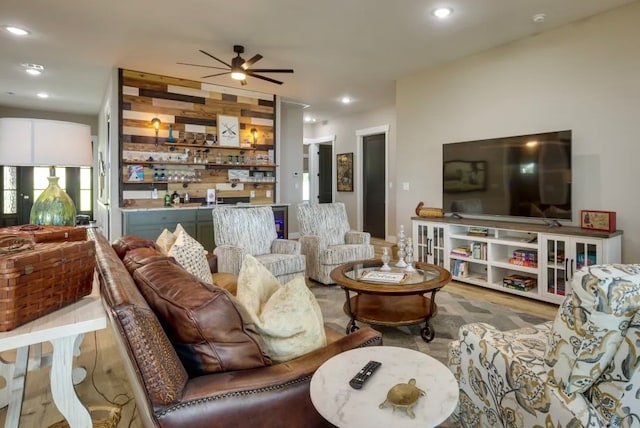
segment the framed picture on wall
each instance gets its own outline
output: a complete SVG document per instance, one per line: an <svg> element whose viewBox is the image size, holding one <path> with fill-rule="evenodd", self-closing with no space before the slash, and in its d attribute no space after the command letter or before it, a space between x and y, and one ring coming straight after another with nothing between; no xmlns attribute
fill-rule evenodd
<svg viewBox="0 0 640 428"><path fill-rule="evenodd" d="M218 141L221 146L239 146L240 140L240 134L239 121L238 117L234 116L218 115L217 119Z"/></svg>
<svg viewBox="0 0 640 428"><path fill-rule="evenodd" d="M337 154L337 191L342 192L353 192L353 153L345 153L341 154Z"/></svg>

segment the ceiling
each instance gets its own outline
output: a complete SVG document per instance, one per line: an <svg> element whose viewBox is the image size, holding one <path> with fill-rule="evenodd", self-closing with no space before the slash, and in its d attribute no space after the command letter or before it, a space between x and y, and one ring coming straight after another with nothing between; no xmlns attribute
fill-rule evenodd
<svg viewBox="0 0 640 428"><path fill-rule="evenodd" d="M202 49L228 62L234 57L233 44L245 45L245 60L260 52L264 58L254 66L261 68L293 68L296 73L266 75L285 82L280 86L250 78L245 89L277 94L289 100L308 105L304 113L320 121L395 103L395 80L432 66L557 27L632 2L627 0L327 0L313 2L294 0L184 0L172 2L163 0L101 1L73 0L1 0L0 5L0 25L15 25L30 30L30 36L18 38L1 29L0 34L0 106L96 115L113 69L118 67L230 86L241 86L227 75L202 80L211 70L176 64L182 62L217 66L216 62L197 51ZM450 6L455 12L446 20L439 20L429 13L438 6ZM21 63L42 64L46 69L41 76L28 76L23 69ZM544 22L534 23L532 16L539 13L547 14ZM51 94L45 101L34 95L42 90ZM350 96L354 101L346 106L338 101L344 96Z"/></svg>

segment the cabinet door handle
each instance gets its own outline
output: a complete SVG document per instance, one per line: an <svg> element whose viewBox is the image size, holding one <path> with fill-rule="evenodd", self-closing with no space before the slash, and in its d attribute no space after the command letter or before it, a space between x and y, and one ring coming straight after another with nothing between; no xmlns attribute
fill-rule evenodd
<svg viewBox="0 0 640 428"><path fill-rule="evenodd" d="M565 281L568 281L568 261L570 260L565 258L565 267L564 271Z"/></svg>
<svg viewBox="0 0 640 428"><path fill-rule="evenodd" d="M574 261L575 260L571 259L571 277L575 276L574 275Z"/></svg>

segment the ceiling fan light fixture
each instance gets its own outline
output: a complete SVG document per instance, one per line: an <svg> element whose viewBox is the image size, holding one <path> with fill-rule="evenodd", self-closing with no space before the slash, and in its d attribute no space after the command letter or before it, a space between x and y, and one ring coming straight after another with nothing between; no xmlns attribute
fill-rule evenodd
<svg viewBox="0 0 640 428"><path fill-rule="evenodd" d="M246 73L240 69L241 70L232 70L231 74L231 78L235 80L239 80L241 81L246 79Z"/></svg>

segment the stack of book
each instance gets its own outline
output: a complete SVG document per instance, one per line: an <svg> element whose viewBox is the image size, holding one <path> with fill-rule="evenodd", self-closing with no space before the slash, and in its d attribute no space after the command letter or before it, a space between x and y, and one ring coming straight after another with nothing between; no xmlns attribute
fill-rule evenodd
<svg viewBox="0 0 640 428"><path fill-rule="evenodd" d="M473 236L480 236L484 237L488 236L488 228L478 227L470 227L468 233L466 234Z"/></svg>
<svg viewBox="0 0 640 428"><path fill-rule="evenodd" d="M453 247L455 248L451 249L450 255L455 256L464 257L468 257L472 255L472 251L468 245L460 245L462 246Z"/></svg>
<svg viewBox="0 0 640 428"><path fill-rule="evenodd" d="M509 259L509 263L522 266L533 267L538 267L537 256L537 251L529 249L518 249L513 251L512 257Z"/></svg>
<svg viewBox="0 0 640 428"><path fill-rule="evenodd" d="M451 272L452 276L457 277L467 277L469 273L468 268L468 262L467 262L463 260L451 260Z"/></svg>
<svg viewBox="0 0 640 428"><path fill-rule="evenodd" d="M503 287L509 288L521 291L528 291L536 287L538 281L534 278L516 274L512 274L503 278Z"/></svg>

